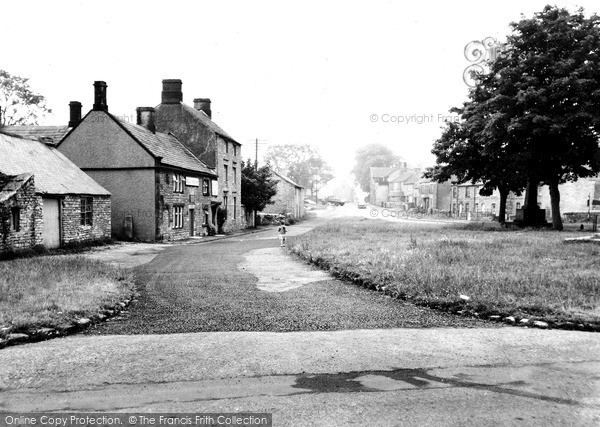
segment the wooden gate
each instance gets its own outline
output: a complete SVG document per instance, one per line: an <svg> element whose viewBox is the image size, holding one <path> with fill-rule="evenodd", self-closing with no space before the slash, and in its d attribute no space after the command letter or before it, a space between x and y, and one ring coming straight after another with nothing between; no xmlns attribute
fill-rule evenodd
<svg viewBox="0 0 600 427"><path fill-rule="evenodd" d="M56 248L60 246L60 216L59 199L49 199L43 198L43 245L47 248Z"/></svg>

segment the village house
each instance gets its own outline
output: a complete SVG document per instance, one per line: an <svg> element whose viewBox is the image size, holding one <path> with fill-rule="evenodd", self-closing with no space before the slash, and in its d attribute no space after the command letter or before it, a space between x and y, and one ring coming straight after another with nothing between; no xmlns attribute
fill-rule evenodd
<svg viewBox="0 0 600 427"><path fill-rule="evenodd" d="M82 118L75 117L76 124L58 145L58 149L98 182L111 191L113 204L112 217L112 233L114 237L147 241L177 240L218 231L213 227L210 207L217 177L215 172L195 156L172 135L156 132L154 107L141 107L137 109L137 125L109 114L106 96L107 84L97 80L94 84L94 108Z"/></svg>
<svg viewBox="0 0 600 427"><path fill-rule="evenodd" d="M426 213L444 212L449 213L451 210L451 182L449 181L442 183L437 182L430 179L420 177L414 185L415 206Z"/></svg>
<svg viewBox="0 0 600 427"><path fill-rule="evenodd" d="M305 194L304 188L296 183L288 177L277 171L273 170L273 178L277 180L277 194L272 198L273 204L268 204L262 212L264 214L280 214L297 219L302 218L305 214L304 198Z"/></svg>
<svg viewBox="0 0 600 427"><path fill-rule="evenodd" d="M388 201L389 186L387 178L394 170L394 168L388 167L370 167L370 175L369 202L372 204L382 206Z"/></svg>
<svg viewBox="0 0 600 427"><path fill-rule="evenodd" d="M586 220L590 214L596 214L600 213L600 176L595 177L581 178L576 181L564 183L559 185L560 199L560 211L562 216L567 220L578 221ZM538 205L545 210L547 220L551 222L551 203L549 187L545 185L538 188Z"/></svg>
<svg viewBox="0 0 600 427"><path fill-rule="evenodd" d="M495 190L491 196L483 196L478 193L482 187L481 183L472 183L469 182L460 184L452 183L451 206L451 212L452 216L464 219L474 219L487 216L492 217L499 215L500 201L500 195L498 190ZM517 210L522 208L524 201L524 194L518 196L511 192L507 198L506 207L506 220L513 220L517 214Z"/></svg>
<svg viewBox="0 0 600 427"><path fill-rule="evenodd" d="M70 243L85 242L110 238L111 222L111 200L110 193L82 171L72 162L57 150L38 141L5 134L3 130L0 134L0 203L0 252L16 251L42 245L48 248L55 248Z"/></svg>
<svg viewBox="0 0 600 427"><path fill-rule="evenodd" d="M231 231L246 227L245 214L242 210L241 199L241 176L242 164L241 144L229 135L212 120L211 100L207 98L194 98L194 108L183 103L182 81L178 79L167 79L162 81L161 104L156 107L156 130L162 132L171 133L198 158L216 171L218 178L213 189L213 197L210 203L210 209L213 217L220 215L219 211L226 215L226 220L223 226L223 231Z"/></svg>
<svg viewBox="0 0 600 427"><path fill-rule="evenodd" d="M415 202L414 187L421 175L421 170L410 170L405 167L395 169L395 170L389 174L387 178L388 186L388 200L385 206L392 207L401 207L405 209L409 209L415 207Z"/></svg>

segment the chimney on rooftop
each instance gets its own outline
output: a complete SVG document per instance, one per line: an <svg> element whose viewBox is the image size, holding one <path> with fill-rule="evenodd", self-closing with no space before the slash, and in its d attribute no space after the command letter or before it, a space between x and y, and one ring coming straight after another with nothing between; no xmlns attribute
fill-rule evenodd
<svg viewBox="0 0 600 427"><path fill-rule="evenodd" d="M72 101L69 103L70 113L70 119L68 125L68 127L74 127L78 125L81 120L81 117L82 105L80 102L76 101Z"/></svg>
<svg viewBox="0 0 600 427"><path fill-rule="evenodd" d="M152 107L139 107L136 109L137 115L137 124L147 129L153 133L156 131L155 124L155 109Z"/></svg>
<svg viewBox="0 0 600 427"><path fill-rule="evenodd" d="M210 119L211 117L211 100L208 98L197 98L195 99L194 100L194 107L196 110L203 111Z"/></svg>
<svg viewBox="0 0 600 427"><path fill-rule="evenodd" d="M93 110L98 111L108 111L106 91L107 91L107 84L103 81L94 81L94 99Z"/></svg>
<svg viewBox="0 0 600 427"><path fill-rule="evenodd" d="M179 79L166 79L162 81L163 86L162 93L162 104L179 104L182 100L182 81Z"/></svg>

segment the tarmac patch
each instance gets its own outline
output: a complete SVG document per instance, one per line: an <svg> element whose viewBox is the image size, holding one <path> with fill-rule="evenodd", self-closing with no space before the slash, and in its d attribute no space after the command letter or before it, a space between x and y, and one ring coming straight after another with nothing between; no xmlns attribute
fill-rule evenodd
<svg viewBox="0 0 600 427"><path fill-rule="evenodd" d="M278 247L253 250L244 255L245 259L238 267L256 277L258 281L256 285L258 289L268 292L286 292L303 286L312 283L325 280L332 280L331 276L325 272L318 270L294 260L286 253L284 248Z"/></svg>

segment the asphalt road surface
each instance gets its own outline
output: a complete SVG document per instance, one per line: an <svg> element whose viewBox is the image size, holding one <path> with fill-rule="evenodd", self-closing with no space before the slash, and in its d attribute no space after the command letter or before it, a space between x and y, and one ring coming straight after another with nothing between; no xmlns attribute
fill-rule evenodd
<svg viewBox="0 0 600 427"><path fill-rule="evenodd" d="M493 326L412 307L331 279L308 267L288 260L279 247L274 231L198 245L169 247L159 252L151 263L138 269L146 281L143 296L126 317L84 334L0 350L0 412L29 411L234 412L251 411L273 413L274 425L338 426L353 425L518 425L529 426L600 425L600 334ZM347 207L328 214L343 216L351 211ZM298 233L309 226L290 227Z"/></svg>

